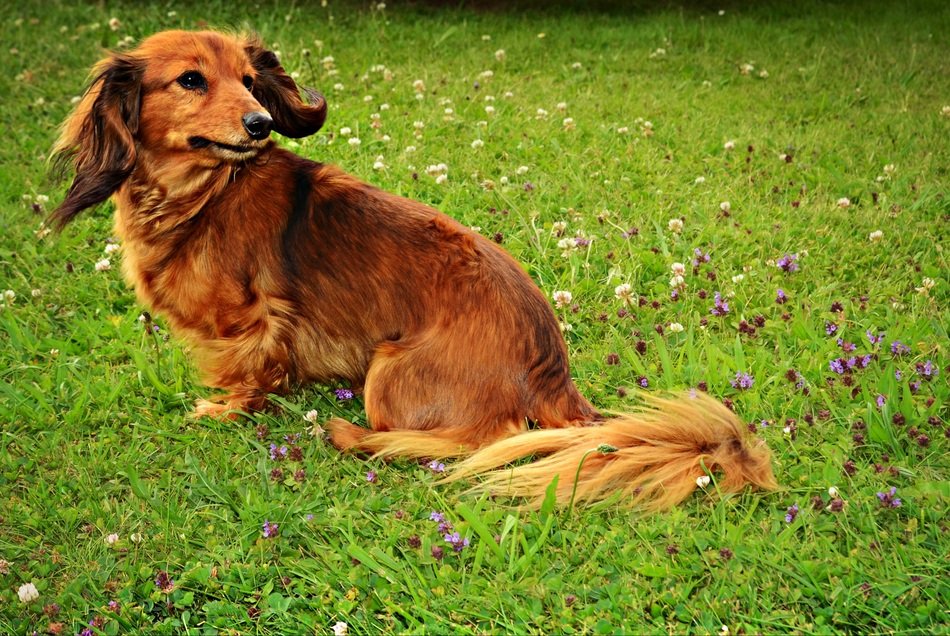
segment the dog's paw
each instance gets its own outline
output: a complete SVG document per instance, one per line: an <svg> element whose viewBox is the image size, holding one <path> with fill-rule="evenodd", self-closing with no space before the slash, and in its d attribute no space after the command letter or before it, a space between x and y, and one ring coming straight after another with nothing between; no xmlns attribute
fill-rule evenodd
<svg viewBox="0 0 950 636"><path fill-rule="evenodd" d="M237 418L238 414L230 403L220 403L204 399L200 399L195 402L195 407L189 416L193 419L200 419L206 417L221 420L233 420Z"/></svg>

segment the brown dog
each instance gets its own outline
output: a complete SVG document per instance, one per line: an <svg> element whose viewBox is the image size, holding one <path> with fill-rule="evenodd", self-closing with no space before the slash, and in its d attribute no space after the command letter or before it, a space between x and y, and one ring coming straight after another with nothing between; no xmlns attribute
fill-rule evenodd
<svg viewBox="0 0 950 636"><path fill-rule="evenodd" d="M432 208L373 188L334 167L307 160L274 146L270 131L297 138L315 133L325 121L324 97L308 90L309 104L303 101L294 82L258 40L208 32L169 31L152 36L131 52L109 56L95 67L93 83L67 121L55 150L61 162L74 164L75 180L51 220L61 228L83 210L114 196L116 229L124 244L123 270L143 303L166 317L173 330L193 344L205 382L226 392L213 400L198 400L195 415L221 416L264 408L269 393L285 393L301 383L343 380L362 390L371 431L337 419L328 423L335 446L387 456L442 457L472 455L455 467L454 477L493 470L484 486L539 501L553 477L559 474L558 499L596 500L620 489L649 508L673 505L689 495L706 471L722 470L719 490L733 492L747 484L775 488L768 450L748 437L741 422L717 401L701 396L659 401L635 414L605 419L578 392L570 376L565 344L551 306L519 265L499 247ZM548 457L513 469L500 468L509 462L534 453ZM547 430L525 432L527 421Z"/></svg>

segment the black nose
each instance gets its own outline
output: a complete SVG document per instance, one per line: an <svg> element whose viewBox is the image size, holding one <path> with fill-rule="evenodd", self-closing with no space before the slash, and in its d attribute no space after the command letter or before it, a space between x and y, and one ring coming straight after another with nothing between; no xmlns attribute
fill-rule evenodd
<svg viewBox="0 0 950 636"><path fill-rule="evenodd" d="M270 134L273 124L273 120L268 114L261 112L253 112L245 114L242 118L242 122L245 129L251 138L258 140L265 139Z"/></svg>

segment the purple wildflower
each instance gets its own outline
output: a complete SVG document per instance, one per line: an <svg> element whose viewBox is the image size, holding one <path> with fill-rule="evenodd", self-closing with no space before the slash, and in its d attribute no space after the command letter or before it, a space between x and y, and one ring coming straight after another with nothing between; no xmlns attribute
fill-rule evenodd
<svg viewBox="0 0 950 636"><path fill-rule="evenodd" d="M890 348L892 355L897 356L901 356L909 353L910 349L909 347L898 340L896 340L891 343Z"/></svg>
<svg viewBox="0 0 950 636"><path fill-rule="evenodd" d="M723 316L729 313L729 306L727 302L722 299L720 292L714 292L714 307L710 311L711 314L715 316Z"/></svg>
<svg viewBox="0 0 950 636"><path fill-rule="evenodd" d="M840 348L845 352L853 352L856 348L856 344L843 340L842 338L838 338L837 343Z"/></svg>
<svg viewBox="0 0 950 636"><path fill-rule="evenodd" d="M698 268L702 263L708 263L710 260L710 256L708 253L704 253L700 248L694 248L694 257L691 262L691 263L694 268Z"/></svg>
<svg viewBox="0 0 950 636"><path fill-rule="evenodd" d="M902 371L899 369L895 369L894 373L895 379L900 380L902 379L903 375Z"/></svg>
<svg viewBox="0 0 950 636"><path fill-rule="evenodd" d="M845 371L842 358L837 358L829 362L830 369L834 372L838 374L843 374Z"/></svg>
<svg viewBox="0 0 950 636"><path fill-rule="evenodd" d="M873 357L869 354L866 354L858 357L858 364L862 369L868 367Z"/></svg>
<svg viewBox="0 0 950 636"><path fill-rule="evenodd" d="M785 272L792 273L799 270L798 259L798 254L796 253L791 255L786 253L776 262L776 265Z"/></svg>
<svg viewBox="0 0 950 636"><path fill-rule="evenodd" d="M288 449L286 446L282 446L278 447L276 444L272 443L270 445L270 457L272 460L279 461L285 459L287 455Z"/></svg>
<svg viewBox="0 0 950 636"><path fill-rule="evenodd" d="M639 228L633 227L628 230L621 233L622 239L628 239L639 234Z"/></svg>
<svg viewBox="0 0 950 636"><path fill-rule="evenodd" d="M648 379L644 376L639 376L637 381L638 385L642 387L643 388L648 388L649 384L649 383Z"/></svg>
<svg viewBox="0 0 950 636"><path fill-rule="evenodd" d="M445 471L445 464L436 460L432 460L426 465L430 470L436 473L441 473Z"/></svg>
<svg viewBox="0 0 950 636"><path fill-rule="evenodd" d="M85 628L79 632L79 636L95 636L95 632L91 626Z"/></svg>
<svg viewBox="0 0 950 636"><path fill-rule="evenodd" d="M845 362L846 367L850 370L855 368L858 363L857 356L853 356L848 358Z"/></svg>
<svg viewBox="0 0 950 636"><path fill-rule="evenodd" d="M457 531L453 533L447 533L443 535L444 540L452 546L455 552L461 552L464 548L469 546L470 541L467 537L463 538Z"/></svg>
<svg viewBox="0 0 950 636"><path fill-rule="evenodd" d="M909 387L912 393L915 394L919 391L921 385L919 381L913 381L909 383Z"/></svg>
<svg viewBox="0 0 950 636"><path fill-rule="evenodd" d="M876 397L876 403L879 409L882 409L886 402L886 399L884 395L880 394L879 393Z"/></svg>
<svg viewBox="0 0 950 636"><path fill-rule="evenodd" d="M378 476L376 472L371 470L366 473L366 481L370 483L374 483L378 480L377 479Z"/></svg>
<svg viewBox="0 0 950 636"><path fill-rule="evenodd" d="M334 390L335 395L338 401L345 401L353 399L354 395L353 390L346 388L339 388Z"/></svg>
<svg viewBox="0 0 950 636"><path fill-rule="evenodd" d="M783 304L787 302L787 296L785 292L780 288L776 291L776 295L775 304Z"/></svg>
<svg viewBox="0 0 950 636"><path fill-rule="evenodd" d="M891 487L887 493L881 492L875 493L884 508L894 508L901 507L902 503L900 499L896 497L896 487Z"/></svg>
<svg viewBox="0 0 950 636"><path fill-rule="evenodd" d="M939 369L929 359L922 363L916 363L915 367L918 374L928 381L939 375Z"/></svg>
<svg viewBox="0 0 950 636"><path fill-rule="evenodd" d="M164 593L169 593L174 587L174 582L166 571L160 571L156 574L155 581L155 585Z"/></svg>
<svg viewBox="0 0 950 636"><path fill-rule="evenodd" d="M277 523L271 523L265 519L262 529L263 529L263 538L272 538L276 537L278 533L279 527Z"/></svg>
<svg viewBox="0 0 950 636"><path fill-rule="evenodd" d="M574 242L576 247L588 247L591 243L591 239L583 237L575 237Z"/></svg>
<svg viewBox="0 0 950 636"><path fill-rule="evenodd" d="M751 388L754 382L754 378L750 374L742 372L736 372L735 379L729 382L734 389L745 390Z"/></svg>
<svg viewBox="0 0 950 636"><path fill-rule="evenodd" d="M883 341L885 337L885 333L881 332L876 335L869 329L866 331L866 335L871 345L875 345Z"/></svg>
<svg viewBox="0 0 950 636"><path fill-rule="evenodd" d="M792 523L796 518L799 512L799 506L796 504L794 504L788 508L786 513L785 518L786 523Z"/></svg>
<svg viewBox="0 0 950 636"><path fill-rule="evenodd" d="M109 610L116 614L120 614L120 604L114 600L110 600L107 605Z"/></svg>
<svg viewBox="0 0 950 636"><path fill-rule="evenodd" d="M827 335L834 335L838 330L838 326L835 322L825 321L825 331Z"/></svg>

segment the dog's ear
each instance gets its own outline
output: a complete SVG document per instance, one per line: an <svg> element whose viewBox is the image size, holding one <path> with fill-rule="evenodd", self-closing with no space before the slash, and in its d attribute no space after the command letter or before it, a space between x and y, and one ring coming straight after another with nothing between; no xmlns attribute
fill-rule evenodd
<svg viewBox="0 0 950 636"><path fill-rule="evenodd" d="M63 202L50 216L50 220L56 229L61 229L82 211L106 200L115 192L132 172L136 158L134 138L138 130L144 62L127 56L117 55L102 61L93 69L94 79L74 111L64 123L61 135L54 147L52 155L53 166L62 171L71 164L75 172L74 179Z"/></svg>
<svg viewBox="0 0 950 636"><path fill-rule="evenodd" d="M301 99L297 85L291 77L285 72L275 54L265 48L257 38L251 38L245 46L245 50L257 74L251 93L269 112L274 122L273 129L284 136L295 138L306 137L318 131L322 126L326 118L327 106L324 97L316 91L307 88L303 89L308 98L309 104Z"/></svg>

